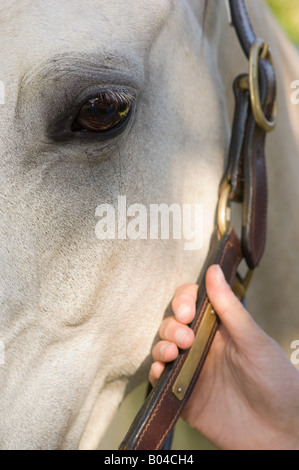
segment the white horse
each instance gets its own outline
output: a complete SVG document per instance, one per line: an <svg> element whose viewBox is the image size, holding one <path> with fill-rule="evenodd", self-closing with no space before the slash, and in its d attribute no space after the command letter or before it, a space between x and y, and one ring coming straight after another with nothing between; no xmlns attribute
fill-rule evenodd
<svg viewBox="0 0 299 470"><path fill-rule="evenodd" d="M151 346L164 311L179 283L196 281L206 255L213 224L218 189L228 148L233 107L232 84L234 77L248 68L233 30L228 24L223 0L87 0L84 4L71 1L2 0L0 6L0 81L5 91L0 109L0 233L1 343L3 350L0 372L0 444L2 449L95 449L126 391L143 380L147 372ZM268 161L270 185L269 229L267 250L262 264L255 276L249 297L249 307L263 326L287 348L293 339L299 339L298 298L299 288L299 221L297 211L299 196L299 106L291 103L291 82L299 78L299 61L296 53L264 6L257 0L247 1L255 32L270 43L277 67L279 102L278 128L268 139ZM96 235L96 208L105 202L116 206L119 196L126 196L128 204L202 204L204 212L204 238L202 250L184 251L184 240L100 240ZM86 110L95 99L113 103L118 110L117 119L100 134L86 130Z"/></svg>

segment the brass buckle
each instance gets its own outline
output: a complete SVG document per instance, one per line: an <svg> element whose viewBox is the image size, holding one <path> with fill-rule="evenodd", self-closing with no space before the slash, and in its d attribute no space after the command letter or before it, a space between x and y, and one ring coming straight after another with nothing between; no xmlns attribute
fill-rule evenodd
<svg viewBox="0 0 299 470"><path fill-rule="evenodd" d="M236 296L242 301L244 300L246 296L246 292L248 288L254 272L254 270L249 270L244 278L238 273L237 274L232 289Z"/></svg>
<svg viewBox="0 0 299 470"><path fill-rule="evenodd" d="M256 121L257 125L265 132L270 132L274 130L276 123L277 115L277 111L276 102L275 102L272 116L271 121L267 119L262 108L260 96L259 83L259 59L268 59L273 67L273 58L269 47L267 43L261 39L257 39L252 45L250 49L249 66L249 86L251 103L252 111Z"/></svg>
<svg viewBox="0 0 299 470"><path fill-rule="evenodd" d="M222 186L219 198L217 211L217 215L218 231L220 238L226 233L227 229L228 221L230 221L231 217L231 213L229 205L229 197L231 190L231 185L227 180Z"/></svg>

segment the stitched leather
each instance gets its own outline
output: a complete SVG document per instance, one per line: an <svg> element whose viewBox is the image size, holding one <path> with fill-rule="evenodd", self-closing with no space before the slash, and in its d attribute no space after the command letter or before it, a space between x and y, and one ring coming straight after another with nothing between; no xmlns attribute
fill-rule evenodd
<svg viewBox="0 0 299 470"><path fill-rule="evenodd" d="M121 445L119 449L134 450L158 450L162 448L164 443L180 415L196 383L205 361L209 349L217 329L217 322L211 334L205 353L200 362L194 375L185 399L181 402L173 395L172 390L173 385L188 355L189 351L181 351L178 359L173 363L167 367L159 381L152 391L148 398L144 407L143 406L135 419L127 435ZM196 334L197 331L208 302L204 285L204 280L207 267L215 263L220 264L226 277L228 282L232 284L234 278L239 264L243 257L240 242L236 234L231 228L225 237L219 241L215 231L211 241L211 249L206 268L202 273L199 282L199 291L196 318L191 326Z"/></svg>

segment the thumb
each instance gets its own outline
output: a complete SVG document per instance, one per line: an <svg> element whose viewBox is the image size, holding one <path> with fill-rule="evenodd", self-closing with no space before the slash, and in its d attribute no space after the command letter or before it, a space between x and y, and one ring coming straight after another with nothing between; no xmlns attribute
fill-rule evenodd
<svg viewBox="0 0 299 470"><path fill-rule="evenodd" d="M244 342L247 343L246 339L252 338L252 335L259 336L261 330L249 314L235 295L227 282L219 265L213 265L208 270L206 276L206 286L207 294L212 305L232 340L237 344L244 346Z"/></svg>

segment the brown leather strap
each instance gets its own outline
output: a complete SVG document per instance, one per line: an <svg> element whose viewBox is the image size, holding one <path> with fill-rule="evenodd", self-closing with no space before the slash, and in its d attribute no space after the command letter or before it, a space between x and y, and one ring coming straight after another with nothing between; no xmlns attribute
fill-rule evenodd
<svg viewBox="0 0 299 470"><path fill-rule="evenodd" d="M187 358L190 351L181 351L179 357L173 364L169 365L148 398L144 407L140 410L120 448L124 450L158 450L162 448L164 443L179 417L185 404L189 397L204 364L206 356L218 326L218 321L216 321L211 333L209 340L183 401L178 401L172 390L175 382ZM222 268L229 283L232 284L239 264L242 258L242 254L240 242L234 231L231 228L229 232L220 242L217 238L217 233L215 232L212 239L210 256L208 260L207 265L218 263ZM201 279L199 280L200 292L198 296L199 301L198 310L195 321L192 326L196 335L199 328L203 316L209 302L205 292L204 281L205 271L203 271ZM143 423L142 427L139 423Z"/></svg>
<svg viewBox="0 0 299 470"><path fill-rule="evenodd" d="M243 146L243 165L244 189L242 243L244 257L250 269L254 269L259 263L263 254L266 241L267 221L267 183L265 153L265 132L259 128L255 121L254 116L250 112L248 120ZM264 105L265 114L271 116L276 95L276 83L274 69L268 60L262 60L260 63L261 70L265 71L266 75L261 76L261 100Z"/></svg>
<svg viewBox="0 0 299 470"><path fill-rule="evenodd" d="M230 199L236 201L243 197L242 247L245 259L250 269L254 269L259 263L263 254L266 241L267 185L265 154L264 148L265 144L265 132L259 128L252 113L248 113L249 99L249 93L247 89L241 86L242 75L235 80L234 91L236 99L236 105L229 159L229 165L224 178L229 181L232 187ZM252 45L257 39L249 19L245 5L244 0L230 0L230 4L233 24L246 57L249 58ZM259 60L260 86L261 101L266 118L271 118L276 95L276 84L274 68L267 57ZM244 127L245 118L248 124ZM243 191L240 196L240 187Z"/></svg>
<svg viewBox="0 0 299 470"><path fill-rule="evenodd" d="M227 168L224 174L220 187L230 181L231 187L230 199L233 201L243 201L243 156L242 156L245 134L249 110L249 90L241 87L241 82L248 76L244 74L237 77L234 82L233 88L235 99L235 109L232 130Z"/></svg>
<svg viewBox="0 0 299 470"><path fill-rule="evenodd" d="M256 41L256 36L253 29L243 0L229 0L233 25L235 29L240 42L242 48L247 58L249 58L250 51L251 45Z"/></svg>
<svg viewBox="0 0 299 470"><path fill-rule="evenodd" d="M219 323L217 316L213 312L205 291L205 277L207 268L212 264L220 264L228 282L232 285L236 276L240 279L237 270L241 260L245 259L249 268L254 269L260 261L264 249L266 236L267 190L266 168L264 147L265 141L265 131L258 126L252 111L248 88L243 75L235 80L234 87L236 103L228 165L219 189L220 196L219 203L226 187L230 190L228 200L243 203L243 223L241 240L234 231L230 222L226 223L223 232L217 221L211 240L209 253L204 267L198 280L199 285L195 319L191 325L196 335L195 343L190 350L180 352L178 359L167 366L158 383L151 392L135 419L120 448L131 450L157 450L162 448L188 400L201 371ZM249 20L243 0L230 0L233 23L246 56L249 57L252 44L257 41ZM261 101L265 116L271 117L276 91L274 70L267 56L259 60Z"/></svg>

